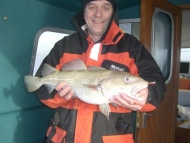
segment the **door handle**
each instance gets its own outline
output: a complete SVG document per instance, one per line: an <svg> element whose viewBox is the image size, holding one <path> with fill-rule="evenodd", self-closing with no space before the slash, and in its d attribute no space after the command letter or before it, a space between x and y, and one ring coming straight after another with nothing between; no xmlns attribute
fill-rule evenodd
<svg viewBox="0 0 190 143"><path fill-rule="evenodd" d="M146 112L142 114L142 128L146 128L147 124L147 117L149 116L150 117L155 115L157 113L154 112L150 113L146 113Z"/></svg>
<svg viewBox="0 0 190 143"><path fill-rule="evenodd" d="M140 128L140 124L141 126L141 128L146 128L147 124L147 117L155 116L156 114L156 112L145 112L141 113L137 112L136 123L136 127L139 128ZM142 121L141 123L139 122Z"/></svg>

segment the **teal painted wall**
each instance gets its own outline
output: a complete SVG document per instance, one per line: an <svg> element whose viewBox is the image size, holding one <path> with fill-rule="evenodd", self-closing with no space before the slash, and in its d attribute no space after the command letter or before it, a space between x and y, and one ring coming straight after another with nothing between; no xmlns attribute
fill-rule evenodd
<svg viewBox="0 0 190 143"><path fill-rule="evenodd" d="M49 124L49 120L52 115L52 110L51 110L40 103L37 99L34 94L28 94L26 90L23 81L23 76L29 74L29 71L33 46L35 36L39 30L46 26L69 29L73 29L70 23L67 19L71 19L73 17L74 13L55 7L49 5L35 0L0 0L0 128L0 143L36 143L43 139L45 135L47 128ZM8 18L8 20L4 20L4 16Z"/></svg>
<svg viewBox="0 0 190 143"><path fill-rule="evenodd" d="M176 5L190 4L190 0L167 0L170 2Z"/></svg>
<svg viewBox="0 0 190 143"><path fill-rule="evenodd" d="M119 11L118 14L119 19L124 19L139 18L140 16L140 6L135 6L133 7L132 7Z"/></svg>

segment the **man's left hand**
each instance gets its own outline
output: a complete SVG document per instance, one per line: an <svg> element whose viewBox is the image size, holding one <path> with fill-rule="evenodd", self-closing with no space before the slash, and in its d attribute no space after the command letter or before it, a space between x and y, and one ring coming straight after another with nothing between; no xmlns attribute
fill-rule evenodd
<svg viewBox="0 0 190 143"><path fill-rule="evenodd" d="M139 101L134 99L130 97L125 94L121 93L120 95L114 95L114 98L109 100L111 101L109 102L112 102L123 107L131 109L137 111L137 110L141 110L144 105L145 105L147 97L148 97L148 89L146 88L143 89L138 92L138 93L140 97L143 97L143 99Z"/></svg>

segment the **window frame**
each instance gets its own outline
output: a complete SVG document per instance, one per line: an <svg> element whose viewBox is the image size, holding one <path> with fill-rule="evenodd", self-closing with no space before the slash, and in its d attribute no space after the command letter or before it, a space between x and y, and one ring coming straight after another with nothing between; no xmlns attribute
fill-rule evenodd
<svg viewBox="0 0 190 143"><path fill-rule="evenodd" d="M74 33L75 33L75 31L67 30L68 29L63 29L51 27L45 27L41 29L37 32L37 33L35 37L34 42L31 61L30 68L30 72L29 70L30 75L34 75L33 76L35 75L36 56L37 58L38 54L37 52L39 47L38 46L40 41L40 37L44 34L42 33L49 32L53 32L61 34L69 34L67 35ZM53 48L53 47L54 46L50 47Z"/></svg>
<svg viewBox="0 0 190 143"><path fill-rule="evenodd" d="M154 42L155 36L155 25L156 17L160 12L163 13L167 14L170 18L172 26L171 29L171 54L170 62L169 75L167 78L166 80L165 78L165 83L168 84L172 77L173 69L173 60L174 54L173 56L174 48L174 42L173 44L174 40L174 21L171 13L170 13L159 8L156 8L153 14L152 23L152 30L151 45L151 53L158 65L160 66L156 60L154 56L155 46L154 47L155 43L155 40ZM162 70L161 67L160 69Z"/></svg>

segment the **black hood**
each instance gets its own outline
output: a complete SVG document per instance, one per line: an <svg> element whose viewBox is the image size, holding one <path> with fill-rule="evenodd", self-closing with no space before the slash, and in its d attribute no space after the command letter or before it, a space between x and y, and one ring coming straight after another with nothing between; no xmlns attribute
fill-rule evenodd
<svg viewBox="0 0 190 143"><path fill-rule="evenodd" d="M83 0L82 8L84 12L84 10L87 4L93 1L96 1L94 0ZM113 0L106 0L112 5L113 9L115 6L115 1Z"/></svg>
<svg viewBox="0 0 190 143"><path fill-rule="evenodd" d="M80 35L85 38L89 35L84 34L86 33L80 28L87 23L85 22L84 17L84 12L82 11L78 13L72 18L72 21L76 29L80 34ZM102 36L100 40L98 41L102 41L104 39L108 32L113 21L113 19L118 26L119 26L118 16L117 5L115 4L113 8L113 13L107 28L105 32Z"/></svg>

